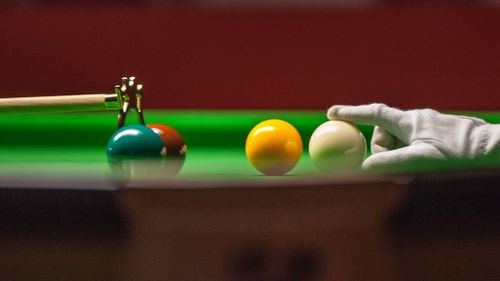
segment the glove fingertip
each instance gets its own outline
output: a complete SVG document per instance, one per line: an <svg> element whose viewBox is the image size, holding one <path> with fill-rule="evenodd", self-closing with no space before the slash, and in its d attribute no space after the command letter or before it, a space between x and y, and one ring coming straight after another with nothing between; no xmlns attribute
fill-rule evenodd
<svg viewBox="0 0 500 281"><path fill-rule="evenodd" d="M331 120L334 119L339 116L339 111L345 106L341 105L334 105L330 107L327 112L327 118Z"/></svg>

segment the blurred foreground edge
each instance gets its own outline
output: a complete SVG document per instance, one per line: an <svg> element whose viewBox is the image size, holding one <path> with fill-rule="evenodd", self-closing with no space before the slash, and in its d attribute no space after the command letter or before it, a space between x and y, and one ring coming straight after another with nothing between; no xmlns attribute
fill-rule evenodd
<svg viewBox="0 0 500 281"><path fill-rule="evenodd" d="M500 172L496 169L424 173L401 177L382 176L363 179L348 179L277 184L264 182L242 186L232 183L213 185L203 183L177 187L154 183L129 184L109 182L105 180L38 180L10 181L4 178L0 184L0 274L9 280L165 280L329 280L333 278L343 280L496 280L500 273L497 263L500 258L500 192L496 188L500 182Z"/></svg>

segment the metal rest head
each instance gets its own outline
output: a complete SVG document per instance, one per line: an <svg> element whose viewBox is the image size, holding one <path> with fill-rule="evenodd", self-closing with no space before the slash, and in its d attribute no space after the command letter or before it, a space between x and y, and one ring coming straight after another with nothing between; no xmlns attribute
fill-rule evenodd
<svg viewBox="0 0 500 281"><path fill-rule="evenodd" d="M142 103L143 93L143 84L136 84L136 79L133 75L128 77L122 77L122 81L121 85L115 85L115 93L118 97L120 101L121 107L119 110L117 129L121 128L125 124L125 120L129 111L133 110L137 112L139 123L144 125L145 124L144 120Z"/></svg>

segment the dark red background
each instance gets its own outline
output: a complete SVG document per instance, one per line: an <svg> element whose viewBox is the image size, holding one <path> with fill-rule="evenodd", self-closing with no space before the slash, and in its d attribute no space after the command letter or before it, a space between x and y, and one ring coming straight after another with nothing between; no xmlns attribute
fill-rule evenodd
<svg viewBox="0 0 500 281"><path fill-rule="evenodd" d="M323 109L332 104L353 104L381 102L406 108L431 107L442 109L500 109L500 8L468 5L452 6L424 5L383 6L359 8L211 8L155 7L133 5L93 6L50 6L0 9L0 97L24 95L111 91L122 75L135 74L145 86L146 106L150 108L250 108Z"/></svg>

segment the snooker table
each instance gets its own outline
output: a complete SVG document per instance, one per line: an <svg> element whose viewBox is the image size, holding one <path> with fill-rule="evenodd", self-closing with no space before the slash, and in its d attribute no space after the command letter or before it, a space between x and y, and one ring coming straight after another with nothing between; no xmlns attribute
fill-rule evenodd
<svg viewBox="0 0 500 281"><path fill-rule="evenodd" d="M3 280L469 280L499 280L500 270L500 163L449 163L440 166L404 167L400 170L377 172L353 171L349 173L323 175L315 170L307 154L308 139L314 129L325 120L324 111L150 110L145 113L146 123L166 123L178 129L189 148L183 167L177 176L168 178L142 178L136 181L125 181L113 176L106 159L105 147L116 126L116 115L110 112L42 115L0 116L0 271ZM261 176L245 158L244 145L247 134L256 123L269 118L281 118L296 126L304 141L304 156L288 176L274 177ZM474 115L493 123L500 123L499 112L459 112ZM359 126L369 141L371 126ZM135 121L134 116L129 116L129 123Z"/></svg>

